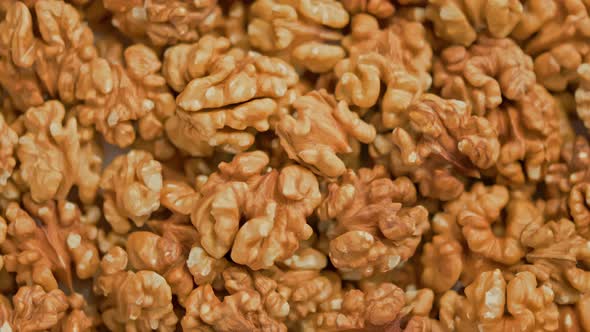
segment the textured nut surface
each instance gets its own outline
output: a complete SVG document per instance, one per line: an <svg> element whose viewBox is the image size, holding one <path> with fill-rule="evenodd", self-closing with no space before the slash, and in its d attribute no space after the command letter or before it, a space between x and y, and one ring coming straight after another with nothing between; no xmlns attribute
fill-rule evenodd
<svg viewBox="0 0 590 332"><path fill-rule="evenodd" d="M338 154L345 154L353 152L351 145L351 140L357 140L364 143L370 143L375 138L375 128L360 119L358 115L349 109L345 101L337 102L335 98L324 90L311 92L296 99L293 105L296 111L296 115L286 115L281 118L276 131L280 139L281 145L285 150L290 158L308 167L315 173L330 177L340 176L345 172L346 166Z"/></svg>
<svg viewBox="0 0 590 332"><path fill-rule="evenodd" d="M128 154L119 156L112 161L104 171L99 185L104 192L105 199L103 206L105 217L115 232L123 234L128 232L132 226L131 221L136 226L142 226L149 218L152 213L160 207L160 195L163 185L161 164L157 161L147 152L140 150L132 150Z"/></svg>

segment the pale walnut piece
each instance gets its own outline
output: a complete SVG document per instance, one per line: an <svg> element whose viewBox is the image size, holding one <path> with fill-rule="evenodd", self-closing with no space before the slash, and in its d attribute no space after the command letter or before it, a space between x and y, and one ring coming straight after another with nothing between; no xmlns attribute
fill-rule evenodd
<svg viewBox="0 0 590 332"><path fill-rule="evenodd" d="M530 0L525 2L525 14L521 23L513 33L513 37L522 42L525 51L534 58L534 67L538 82L550 91L565 91L569 85L578 81L577 69L583 63L587 63L590 59L590 46L587 41L590 36L590 4L583 0L570 0L560 1L552 0L534 1Z"/></svg>
<svg viewBox="0 0 590 332"><path fill-rule="evenodd" d="M89 27L83 24L78 13L74 7L61 1L37 1L33 7L36 15L34 21L32 14L24 3L17 1L8 1L6 7L6 15L0 25L0 84L8 93L17 109L25 111L28 107L41 105L44 100L44 94L48 94L52 97L67 97L62 94L62 89L68 90L72 88L72 66L95 56L92 32ZM37 30L33 29L35 23Z"/></svg>
<svg viewBox="0 0 590 332"><path fill-rule="evenodd" d="M534 183L542 181L550 166L559 160L562 141L560 130L560 116L558 107L550 94L540 84L536 84L521 99L511 105L488 112L486 117L497 131L501 145L499 157L496 166L498 182L519 186L527 183Z"/></svg>
<svg viewBox="0 0 590 332"><path fill-rule="evenodd" d="M0 182L0 186L4 186L7 182L13 171L16 165L16 161L14 153L18 142L18 135L10 127L5 120L3 115L0 114Z"/></svg>
<svg viewBox="0 0 590 332"><path fill-rule="evenodd" d="M410 129L396 128L392 133L390 138L393 144L390 155L390 165L393 172L396 176L407 175L415 182L419 184L420 193L425 196L443 200L454 199L464 191L463 177L480 177L480 171L493 167L500 156L500 144L497 131L488 120L480 116L472 115L465 103L457 100L447 100L431 94L423 94L409 109Z"/></svg>
<svg viewBox="0 0 590 332"><path fill-rule="evenodd" d="M590 238L590 220L588 210L586 203L586 193L590 179L590 146L587 140L584 136L578 136L564 143L561 149L559 162L549 165L544 179L545 185L545 214L553 218L557 217L572 218L577 226L577 231L586 238Z"/></svg>
<svg viewBox="0 0 590 332"><path fill-rule="evenodd" d="M519 271L529 271L535 274L538 279L550 286L555 294L555 302L559 304L575 304L590 288L590 271L586 268L590 258L589 241L576 232L576 225L568 219L561 219L543 224L530 224L524 230L521 236L521 243L530 250L526 255L526 259L530 264L523 264L512 269Z"/></svg>
<svg viewBox="0 0 590 332"><path fill-rule="evenodd" d="M345 173L339 182L330 184L328 188L328 193L318 210L318 216L325 225L325 233L329 240L329 253L332 264L341 271L344 278L354 279L370 276L376 273L392 270L412 256L421 240L421 236L429 227L427 210L414 202L406 202L405 198L415 196L416 191L412 183L405 178L390 179L385 168L380 165L372 169L363 168L356 173L350 170Z"/></svg>
<svg viewBox="0 0 590 332"><path fill-rule="evenodd" d="M211 156L216 149L231 153L238 153L247 149L254 144L255 133L267 131L270 127L269 119L279 113L281 98L289 96L290 89L294 88L299 78L292 66L279 58L269 57L253 52L248 52L236 47L232 47L229 38L205 35L195 44L180 44L167 49L164 55L164 67L163 72L169 85L180 93L176 99L178 107L175 115L166 122L165 128L168 136L174 145L193 156Z"/></svg>
<svg viewBox="0 0 590 332"><path fill-rule="evenodd" d="M185 316L180 320L183 331L192 332L213 331L230 332L251 331L256 332L267 331L286 332L287 328L282 321L289 311L289 305L277 291L277 282L257 272L250 274L247 270L236 267L229 267L223 273L224 289L228 294L219 299L210 284L200 286L191 292L187 300L187 308Z"/></svg>
<svg viewBox="0 0 590 332"><path fill-rule="evenodd" d="M0 329L3 331L21 331L25 332L46 331L74 331L60 329L60 323L67 314L68 306L67 296L62 291L58 289L47 291L38 285L21 287L12 299L13 307L10 303L9 300L3 297L0 300L2 309L0 315Z"/></svg>
<svg viewBox="0 0 590 332"><path fill-rule="evenodd" d="M154 160L152 155L142 150L133 150L126 154L117 156L105 169L101 177L100 186L104 193L104 201L103 208L105 217L115 232L122 234L129 232L133 224L140 227L149 219L150 215L160 207L160 196L163 184L162 175L162 166L158 161Z"/></svg>
<svg viewBox="0 0 590 332"><path fill-rule="evenodd" d="M131 38L139 40L148 40L156 46L172 45L182 42L194 42L203 34L223 27L224 19L222 11L217 0L198 0L194 1L166 0L147 1L143 0L103 0L104 7L113 13L112 25Z"/></svg>
<svg viewBox="0 0 590 332"><path fill-rule="evenodd" d="M32 107L24 114L22 122L26 130L20 138L16 153L20 162L19 173L35 201L42 202L53 199L62 200L66 198L75 185L78 189L78 196L83 203L90 204L95 201L99 185L102 162L102 150L94 139L86 137L83 129L78 127L78 123L74 117L65 118L65 108L59 101L52 100L37 107Z"/></svg>
<svg viewBox="0 0 590 332"><path fill-rule="evenodd" d="M513 41L507 38L497 39L481 35L475 44L468 48L460 46L452 46L442 50L439 58L435 60L433 67L433 85L440 89L440 95L445 98L456 99L466 102L469 109L476 115L484 115L488 110L496 108L505 100L518 100L524 97L533 87L535 83L535 76L532 59Z"/></svg>
<svg viewBox="0 0 590 332"><path fill-rule="evenodd" d="M457 214L457 222L460 226L464 237L470 250L494 261L503 264L511 265L516 263L525 256L526 251L524 245L521 241L524 231L529 227L543 224L543 216L527 195L523 193L514 191L510 192L504 187L499 185L485 186L481 183L476 183L465 196L473 196L479 201L479 205L471 205Z"/></svg>
<svg viewBox="0 0 590 332"><path fill-rule="evenodd" d="M308 239L313 232L306 219L320 203L321 198L316 177L309 171L299 166L290 165L280 169L265 169L269 161L268 155L261 151L238 154L231 162L219 164L219 171L210 175L206 183L201 186L200 191L202 197L197 203L191 215L191 220L201 236L200 243L210 256L219 259L231 250L231 257L234 262L248 266L255 270L271 267L275 261L288 258L298 249L300 240Z"/></svg>
<svg viewBox="0 0 590 332"><path fill-rule="evenodd" d="M175 331L178 319L173 310L171 289L164 278L156 272L143 270L136 272L126 271L128 260L126 252L121 247L114 247L101 259L101 270L94 284L94 292L103 298L100 304L103 322L108 329L115 332L132 331L145 332L155 330L166 332Z"/></svg>
<svg viewBox="0 0 590 332"><path fill-rule="evenodd" d="M60 283L72 290L74 275L71 267L75 267L75 276L79 279L88 279L93 277L98 268L99 259L98 250L95 242L97 230L95 225L101 216L95 212L90 212L84 215L75 204L67 201L49 201L43 204L37 204L26 194L23 198L24 209L17 204L13 202L8 205L4 213L5 217L8 221L8 230L6 239L1 247L7 271L16 273L16 281L20 284L36 284L42 286L44 290L49 291L57 289ZM35 220L41 221L38 225Z"/></svg>
<svg viewBox="0 0 590 332"><path fill-rule="evenodd" d="M136 270L148 270L153 271L165 278L171 289L172 293L178 296L180 303L183 303L185 299L193 288L193 284L192 277L185 263L187 257L187 253L177 239L160 236L151 232L139 231L129 234L126 245L130 267Z"/></svg>
<svg viewBox="0 0 590 332"><path fill-rule="evenodd" d="M479 33L484 29L494 37L500 38L507 37L515 28L520 21L523 15L523 5L520 0L509 0L505 1L491 0L429 0L426 9L426 17L433 22L435 32L437 36L453 43L468 46L472 44L476 39Z"/></svg>
<svg viewBox="0 0 590 332"><path fill-rule="evenodd" d="M254 48L266 54L280 57L306 69L318 73L330 71L338 61L345 57L345 50L338 44L343 36L338 29L344 28L349 22L349 15L340 2L335 0L256 0L250 7L250 18L247 29L250 45Z"/></svg>
<svg viewBox="0 0 590 332"><path fill-rule="evenodd" d="M381 330L383 325L387 324L395 320L405 304L404 292L398 287L390 283L382 283L376 286L363 289L352 289L344 292L338 297L328 302L327 304L320 312L313 314L302 323L303 327L305 331L323 331L355 329L367 327L372 327Z"/></svg>
<svg viewBox="0 0 590 332"><path fill-rule="evenodd" d="M481 273L474 282L465 288L465 295L460 295L454 291L447 291L440 300L440 308L439 315L442 325L450 331L462 332L483 330L488 331L557 331L559 327L559 314L557 306L553 303L554 293L548 285L539 285L538 281L531 272L520 272L511 280L507 282L502 275L500 269Z"/></svg>
<svg viewBox="0 0 590 332"><path fill-rule="evenodd" d="M338 80L335 89L335 95L337 99L344 100L349 104L365 109L375 106L381 97L380 104L383 127L392 128L404 125L407 121L407 109L413 101L430 88L432 79L429 72L432 60L432 49L426 38L426 31L422 23L410 21L402 18L394 18L389 26L381 30L375 17L365 14L359 14L353 18L351 26L351 34L342 41L350 53L349 57L339 62L334 71ZM382 84L386 86L385 90L380 89Z"/></svg>
<svg viewBox="0 0 590 332"><path fill-rule="evenodd" d="M343 101L337 102L335 98L324 90L316 90L296 99L293 104L296 114L292 115L288 114L282 116L276 128L276 132L280 139L280 143L287 153L290 159L294 160L309 168L317 174L329 177L336 177L342 175L346 170L346 166L339 154L345 155L353 152L352 142L357 140L363 143L370 143L375 138L376 132L375 128L361 119L358 114L349 109L347 103Z"/></svg>
<svg viewBox="0 0 590 332"><path fill-rule="evenodd" d="M138 120L138 133L143 140L151 140L162 135L164 131L164 119L172 115L175 109L174 98L169 92L164 77L158 74L162 65L155 51L141 43L127 47L123 53L124 63L111 63L107 59L95 57L92 61L80 65L75 80L75 92L75 97L84 103L74 108L81 123L88 126L94 125L108 143L124 147L131 145L137 136L133 121Z"/></svg>
<svg viewBox="0 0 590 332"><path fill-rule="evenodd" d="M447 234L433 236L431 242L424 243L421 261L423 268L421 276L421 280L424 285L439 293L449 290L457 283L463 269L463 249L460 243Z"/></svg>

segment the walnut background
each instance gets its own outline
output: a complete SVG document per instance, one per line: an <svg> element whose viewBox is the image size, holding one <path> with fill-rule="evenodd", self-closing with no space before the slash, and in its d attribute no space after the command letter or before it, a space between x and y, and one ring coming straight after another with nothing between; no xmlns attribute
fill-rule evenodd
<svg viewBox="0 0 590 332"><path fill-rule="evenodd" d="M219 332L353 332L590 331L590 35L590 0L0 0L0 332L156 331Z"/></svg>

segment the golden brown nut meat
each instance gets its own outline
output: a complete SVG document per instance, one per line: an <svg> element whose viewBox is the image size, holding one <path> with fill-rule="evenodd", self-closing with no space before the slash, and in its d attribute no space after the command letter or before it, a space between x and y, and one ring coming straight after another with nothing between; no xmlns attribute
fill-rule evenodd
<svg viewBox="0 0 590 332"><path fill-rule="evenodd" d="M67 197L73 186L78 186L78 194L82 202L89 204L94 202L98 188L102 163L102 151L93 138L86 139L75 118L64 120L65 114L64 106L58 101L48 101L38 107L33 107L28 110L23 117L23 123L26 130L25 134L19 138L19 145L17 149L17 155L20 162L19 172L22 179L29 189L34 200L40 202L55 199L61 200Z"/></svg>
<svg viewBox="0 0 590 332"><path fill-rule="evenodd" d="M104 0L103 4L106 9L113 12L112 25L131 38L142 40L146 38L157 46L171 45L183 42L194 42L203 34L219 28L223 26L223 14L217 0L192 1L168 0L145 1L141 0Z"/></svg>
<svg viewBox="0 0 590 332"><path fill-rule="evenodd" d="M333 0L310 1L302 0L287 1L281 0L257 0L250 7L250 20L248 24L248 35L251 46L266 54L283 58L313 72L326 72L331 70L336 63L344 57L345 53L341 46L336 44L343 36L338 30L346 26L349 21L349 15L340 2Z"/></svg>
<svg viewBox="0 0 590 332"><path fill-rule="evenodd" d="M585 265L590 259L590 250L588 246L588 240L576 233L576 225L566 218L558 221L551 221L545 224L531 224L525 227L521 236L521 244L531 251L526 256L528 264L515 267L516 271L530 271L536 275L538 279L549 285L555 294L555 302L559 304L575 304L590 288L590 273Z"/></svg>
<svg viewBox="0 0 590 332"><path fill-rule="evenodd" d="M385 272L393 269L399 264L409 259L414 253L421 239L422 234L428 229L428 212L424 207L404 200L409 196L415 196L415 189L412 183L406 178L389 179L384 167L377 166L373 169L359 169L358 174L350 170L344 174L340 183L332 183L328 188L328 194L318 211L319 218L325 223L326 235L330 240L329 251L331 261L342 273L345 278L357 279L361 277L366 277L378 272Z"/></svg>
<svg viewBox="0 0 590 332"><path fill-rule="evenodd" d="M365 12L377 17L381 19L386 18L392 16L395 12L395 5L389 0L342 0L342 4L347 11L351 14L356 14Z"/></svg>
<svg viewBox="0 0 590 332"><path fill-rule="evenodd" d="M520 21L523 15L523 5L520 0L499 1L495 0L430 0L426 9L426 17L433 22L435 30L437 36L453 43L468 46L474 42L481 30L486 29L493 37L500 38L507 37L517 25Z"/></svg>
<svg viewBox="0 0 590 332"><path fill-rule="evenodd" d="M349 57L339 62L335 69L335 73L338 80L335 91L336 99L345 100L348 104L364 108L370 108L377 104L380 96L382 96L381 103L382 125L387 128L392 128L406 124L407 118L407 109L413 101L429 88L432 80L429 73L432 56L432 50L430 45L426 40L426 32L424 27L421 23L408 21L404 19L394 19L387 28L380 30L377 20L372 15L360 14L353 19L351 29L351 35L343 41L350 53ZM386 89L381 94L381 84L386 85Z"/></svg>
<svg viewBox="0 0 590 332"><path fill-rule="evenodd" d="M201 236L201 245L213 258L222 258L231 248L231 256L234 262L246 265L255 270L272 266L275 261L288 258L297 250L300 241L310 237L313 231L306 221L306 217L310 215L320 202L321 198L316 177L310 172L300 166L292 165L279 169L264 170L269 161L268 156L260 151L238 154L230 163L221 163L218 171L209 176L208 180L200 189L202 197L197 203L190 219ZM240 226L242 218L247 221Z"/></svg>
<svg viewBox="0 0 590 332"><path fill-rule="evenodd" d="M481 171L493 167L500 155L500 146L497 131L489 121L482 117L471 114L465 103L455 100L446 100L431 94L423 94L409 109L410 129L395 128L391 135L392 144L390 158L390 166L396 176L408 175L419 184L419 188L422 195L442 200L449 200L455 198L464 191L463 177L479 177Z"/></svg>
<svg viewBox="0 0 590 332"><path fill-rule="evenodd" d="M535 77L532 60L515 42L508 38L496 39L481 35L475 44L468 48L460 46L452 46L445 49L441 52L440 58L435 61L433 67L433 85L440 89L440 95L445 98L456 99L466 102L468 107L473 114L483 116L489 110L498 107L505 100L520 100L532 89L535 83Z"/></svg>
<svg viewBox="0 0 590 332"><path fill-rule="evenodd" d="M180 93L176 100L179 108L176 113L166 124L166 132L171 141L179 148L194 156L210 156L216 148L232 153L237 153L248 149L254 142L254 133L266 131L270 128L269 117L279 114L279 99L288 95L288 90L296 85L299 76L288 63L276 58L264 56L253 52L248 53L238 48L232 48L228 38L206 35L193 45L181 44L170 48L165 52L164 67L163 71L169 85Z"/></svg>
<svg viewBox="0 0 590 332"><path fill-rule="evenodd" d="M135 226L141 226L149 219L150 215L160 207L160 195L163 183L162 178L162 166L158 161L154 160L151 154L140 150L133 150L125 155L119 155L107 166L102 175L100 186L104 193L104 202L103 206L105 217L115 232L122 234L128 233L132 226L131 220Z"/></svg>
<svg viewBox="0 0 590 332"><path fill-rule="evenodd" d="M16 160L14 155L14 151L18 142L18 135L10 127L6 122L3 115L0 113L0 136L2 139L0 142L0 186L6 185L8 179L11 175L16 165Z"/></svg>
<svg viewBox="0 0 590 332"><path fill-rule="evenodd" d="M534 58L534 67L538 82L551 91L565 91L569 85L578 81L579 77L577 71L580 65L590 60L590 48L587 42L590 32L588 28L590 21L589 11L590 4L582 0L527 0L525 4L525 11L529 12L524 15L521 24L513 33L513 37L523 42L525 51Z"/></svg>
<svg viewBox="0 0 590 332"><path fill-rule="evenodd" d="M441 293L451 289L458 281L463 269L463 249L460 243L449 236L443 234L434 236L431 242L424 244L421 260L423 268L421 279L422 283L436 292Z"/></svg>
<svg viewBox="0 0 590 332"><path fill-rule="evenodd" d="M529 272L521 272L508 282L504 279L500 270L495 270L481 273L476 280L465 288L465 295L460 295L454 291L447 291L440 300L440 308L439 315L441 322L446 329L459 332L476 331L480 329L487 331L505 331L510 330L527 331L558 331L558 307L553 303L554 295L550 287L543 285L539 285L534 275Z"/></svg>
<svg viewBox="0 0 590 332"><path fill-rule="evenodd" d="M324 90L311 92L296 99L293 105L296 111L296 115L284 115L278 124L276 132L280 139L280 143L287 153L290 159L294 160L308 167L315 173L329 177L336 177L341 175L346 171L346 166L338 154L345 154L353 152L351 144L354 139L364 143L370 143L375 137L375 128L360 119L358 114L349 110L345 101L337 102L335 98Z"/></svg>
<svg viewBox="0 0 590 332"><path fill-rule="evenodd" d="M126 252L121 247L114 247L101 259L101 270L94 284L94 290L97 295L105 297L100 306L104 323L109 330L119 332L131 330L138 331L149 331L156 330L164 332L171 332L175 330L178 319L173 310L172 295L170 287L162 276L155 272L142 270L137 272L126 271L128 260Z"/></svg>
<svg viewBox="0 0 590 332"><path fill-rule="evenodd" d="M60 282L72 290L73 286L72 264L75 268L76 276L80 279L87 279L93 277L98 268L99 259L98 250L95 241L97 231L95 225L100 217L100 213L94 210L86 215L82 215L78 207L73 203L66 201L49 201L43 204L37 204L27 194L23 199L26 211L13 202L8 205L5 212L5 216L8 221L8 236L2 247L7 271L16 273L16 279L19 284L37 284L47 291L56 290ZM42 221L39 226L33 218Z"/></svg>
<svg viewBox="0 0 590 332"><path fill-rule="evenodd" d="M493 125L498 133L499 139L501 145L499 158L496 164L497 176L497 181L518 187L526 183L534 183L542 181L549 167L559 160L561 146L560 121L560 115L554 99L541 85L535 84L530 91L514 104L503 108L494 109L488 113L486 117Z"/></svg>

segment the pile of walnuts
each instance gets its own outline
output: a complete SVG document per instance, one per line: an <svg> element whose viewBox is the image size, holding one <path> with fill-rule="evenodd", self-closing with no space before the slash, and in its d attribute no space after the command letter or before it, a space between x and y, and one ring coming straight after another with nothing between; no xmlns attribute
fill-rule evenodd
<svg viewBox="0 0 590 332"><path fill-rule="evenodd" d="M590 39L590 0L0 0L0 331L231 332L353 332L590 331Z"/></svg>

